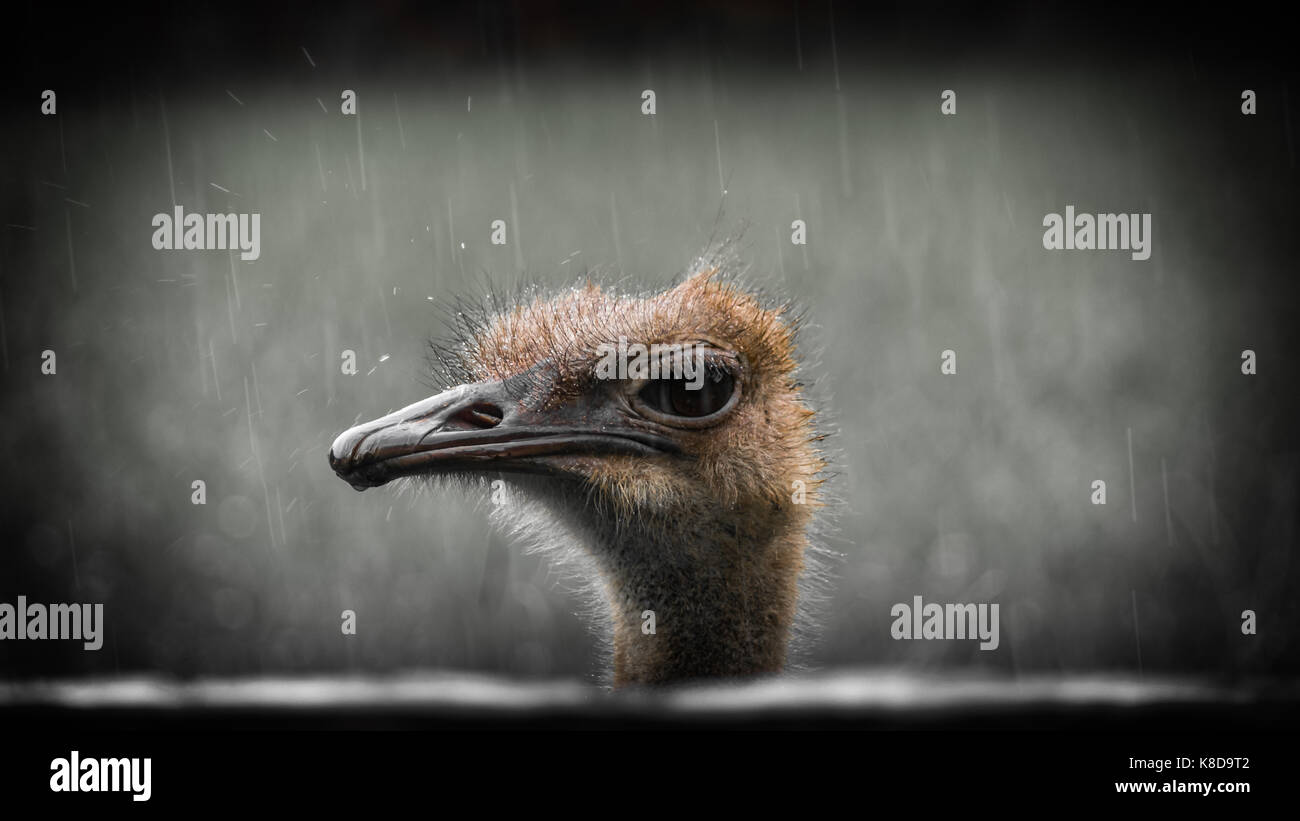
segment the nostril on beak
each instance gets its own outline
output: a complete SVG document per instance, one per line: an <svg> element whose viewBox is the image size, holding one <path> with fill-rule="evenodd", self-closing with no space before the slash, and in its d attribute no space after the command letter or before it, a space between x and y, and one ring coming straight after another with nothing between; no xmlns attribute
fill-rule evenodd
<svg viewBox="0 0 1300 821"><path fill-rule="evenodd" d="M503 418L503 411L493 404L480 402L472 405L457 413L454 418L460 422L469 426L484 429L489 429L498 426Z"/></svg>

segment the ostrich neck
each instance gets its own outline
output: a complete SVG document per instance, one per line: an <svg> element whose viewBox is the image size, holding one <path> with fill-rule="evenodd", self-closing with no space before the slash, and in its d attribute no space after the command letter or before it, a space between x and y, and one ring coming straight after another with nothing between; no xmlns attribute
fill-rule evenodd
<svg viewBox="0 0 1300 821"><path fill-rule="evenodd" d="M679 515L665 521L616 522L600 534L595 553L602 569L614 627L614 685L655 684L704 678L778 672L783 668L796 607L798 579L807 542L802 528L776 511L767 516L737 513L712 519Z"/></svg>

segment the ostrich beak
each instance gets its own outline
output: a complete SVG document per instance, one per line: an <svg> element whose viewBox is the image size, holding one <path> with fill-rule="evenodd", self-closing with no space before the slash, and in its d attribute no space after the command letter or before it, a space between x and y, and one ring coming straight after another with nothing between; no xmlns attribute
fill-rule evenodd
<svg viewBox="0 0 1300 821"><path fill-rule="evenodd" d="M348 430L337 437L329 451L330 468L357 490L376 487L403 476L498 471L532 473L554 473L556 458L626 454L646 456L680 451L674 440L633 426L633 419L602 394L548 410L529 409L498 380L459 386Z"/></svg>

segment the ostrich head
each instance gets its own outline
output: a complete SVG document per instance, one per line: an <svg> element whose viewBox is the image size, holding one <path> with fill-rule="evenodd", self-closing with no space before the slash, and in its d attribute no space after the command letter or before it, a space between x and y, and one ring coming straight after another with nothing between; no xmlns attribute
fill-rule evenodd
<svg viewBox="0 0 1300 821"><path fill-rule="evenodd" d="M824 463L814 422L796 374L795 322L785 305L772 306L709 265L673 288L646 296L621 295L590 284L547 297L528 297L478 312L457 312L457 336L435 350L450 389L339 435L328 457L337 474L359 491L408 476L503 478L510 486L503 512L515 531L537 542L577 546L608 609L612 629L614 684L657 683L781 671L798 608L814 516L820 506Z"/></svg>

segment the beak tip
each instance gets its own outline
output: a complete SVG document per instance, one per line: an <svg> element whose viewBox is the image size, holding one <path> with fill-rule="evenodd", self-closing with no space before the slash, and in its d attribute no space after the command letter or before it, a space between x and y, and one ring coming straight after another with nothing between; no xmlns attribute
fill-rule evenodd
<svg viewBox="0 0 1300 821"><path fill-rule="evenodd" d="M371 485L355 480L349 476L351 465L351 459L336 454L337 447L332 447L327 455L330 468L337 476L345 481L358 492L366 490Z"/></svg>

